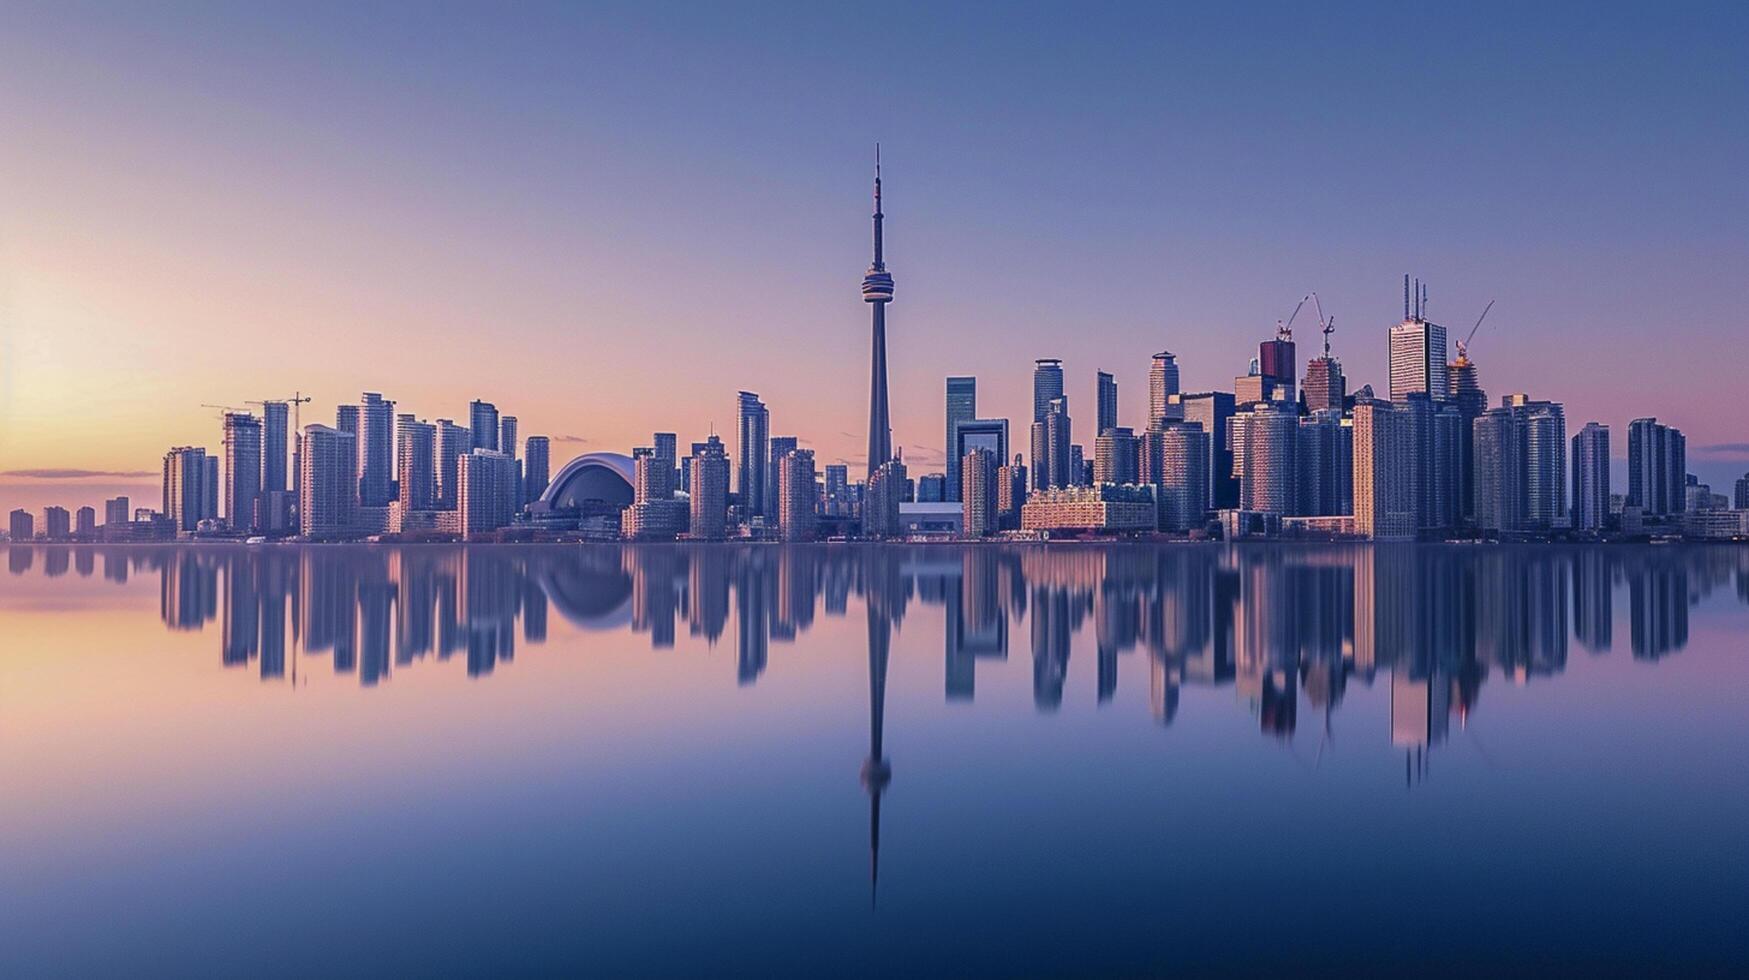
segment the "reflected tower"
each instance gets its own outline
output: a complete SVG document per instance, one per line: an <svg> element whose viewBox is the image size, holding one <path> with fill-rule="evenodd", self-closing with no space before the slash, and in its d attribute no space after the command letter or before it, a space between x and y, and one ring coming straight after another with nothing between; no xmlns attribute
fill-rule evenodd
<svg viewBox="0 0 1749 980"><path fill-rule="evenodd" d="M894 281L884 265L879 146L876 145L873 224L874 240L873 261L862 282L863 301L873 305L872 326L871 394L867 458L868 474L872 476L878 467L892 458L888 394L885 328L885 307L894 297Z"/></svg>

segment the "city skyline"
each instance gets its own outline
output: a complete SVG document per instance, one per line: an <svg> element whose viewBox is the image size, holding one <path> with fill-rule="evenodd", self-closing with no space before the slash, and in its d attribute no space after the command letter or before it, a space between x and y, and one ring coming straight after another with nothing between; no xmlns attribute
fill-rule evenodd
<svg viewBox="0 0 1749 980"><path fill-rule="evenodd" d="M1743 248L1743 196L1727 178L1743 135L1706 124L1744 98L1728 83L1730 31L1704 17L1629 26L1600 14L1577 38L1552 14L1523 15L1524 48L1487 40L1460 14L1415 17L1434 44L1403 93L1370 84L1344 61L1404 68L1405 14L1339 15L1283 48L1283 81L1245 81L1223 14L1127 43L1116 17L999 26L986 55L969 48L974 25L941 13L935 43L900 29L879 56L917 69L911 79L871 70L872 52L824 73L793 109L813 141L761 144L777 120L734 103L802 71L794 55L774 58L703 105L691 76L654 80L648 104L657 124L647 145L606 149L626 121L586 106L537 132L504 112L532 93L577 93L595 74L525 69L455 108L463 135L491 134L520 149L455 153L429 95L395 95L354 57L319 92L362 96L346 109L296 89L339 34L305 28L266 40L272 14L231 12L213 30L233 48L202 47L192 30L150 55L116 48L128 24L88 25L73 11L25 13L0 47L0 115L36 138L8 142L0 163L28 193L6 199L0 283L0 509L87 504L154 484L153 476L90 477L104 489L26 473L152 473L164 446L221 445L203 404L313 393L310 421L360 391L384 391L425 418L454 417L471 397L513 405L525 433L549 433L558 464L582 451L631 449L650 431L727 432L735 388L760 391L778 426L827 463L865 464L867 335L843 271L867 263L867 240L847 233L874 138L884 142L898 216L885 230L905 269L906 297L888 338L893 439L918 471L944 471L940 385L947 375L977 376L981 415L1024 423L1031 361L1061 356L1077 420L1093 421L1095 371L1112 372L1121 393L1119 423L1143 431L1150 354L1177 353L1184 392L1226 388L1299 297L1316 288L1338 325L1331 342L1351 387L1387 388L1384 333L1396 320L1395 276L1413 267L1432 282L1429 316L1458 338L1491 299L1499 299L1472 352L1491 402L1515 390L1563 400L1573 429L1593 419L1622 434L1633 417L1656 416L1689 434L1691 472L1719 487L1749 463L1729 400L1734 359L1705 356L1733 340L1742 318L1723 289ZM653 80L629 64L644 14L616 13L591 32L560 12L528 14L588 52L616 31L635 40L607 61L630 83ZM1115 44L1109 64L1066 56L1037 59L1031 116L997 94L1018 76L991 56L1037 54L1048 32L1068 47ZM1416 125L1416 106L1440 122L1439 152L1411 167L1368 167ZM480 69L545 46L499 23L463 68ZM216 97L244 52L259 55L260 81L247 115ZM1548 57L1573 70L1511 112L1498 100ZM430 81L443 59L418 36L390 53L389 63ZM839 16L822 12L793 23L804 41L829 37ZM730 31L735 53L763 52L759 17ZM135 166L126 181L85 161L112 160L118 138ZM367 158L400 163L394 194L362 164ZM1341 95L1343 106L1295 122L1292 112ZM841 108L883 98L886 110L873 122ZM138 120L115 118L120 91L135 91ZM963 56L960 66L918 63L933 47ZM1261 164L1254 143L1305 148ZM380 113L404 110L405 125L370 132ZM184 72L156 73L156 59L180 55ZM721 262L720 237L732 228L736 261ZM1328 31L1341 34L1334 58L1316 55ZM1625 443L1611 444L1617 481L1625 477ZM1074 121L1093 92L1106 100L1085 122ZM385 24L349 24L369 44ZM1174 69L1170 52L1210 50ZM1671 112L1696 90L1712 101ZM722 295L758 296L725 312ZM703 108L730 110L699 129ZM708 139L739 124L750 136Z"/></svg>

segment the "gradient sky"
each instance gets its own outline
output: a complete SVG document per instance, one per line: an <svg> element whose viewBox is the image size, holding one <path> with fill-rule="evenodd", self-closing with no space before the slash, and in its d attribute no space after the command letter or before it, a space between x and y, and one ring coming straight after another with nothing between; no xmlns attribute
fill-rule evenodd
<svg viewBox="0 0 1749 980"><path fill-rule="evenodd" d="M1333 345L1353 383L1385 387L1385 329L1400 316L1403 272L1431 281L1430 314L1461 337L1490 298L1499 300L1473 350L1490 397L1521 390L1566 402L1570 430L1593 418L1611 424L1620 457L1628 418L1654 414L1687 430L1693 470L1716 484L1749 468L1743 275L1749 251L1749 7L1722 4L1616 10L1584 5L1181 8L1136 4L942 9L896 4L536 6L298 4L279 8L4 3L0 53L0 507L92 502L101 494L29 470L96 471L147 488L168 445L221 443L211 403L310 393L306 423L373 389L423 417L465 418L467 400L483 396L555 441L554 456L644 444L651 430L730 432L737 387L762 393L776 434L797 433L827 461L860 460L866 428L868 312L856 289L868 261L870 147L884 143L890 265L898 284L889 324L895 442L930 469L941 459L943 374L977 374L981 413L1027 422L1032 358L1064 357L1078 441L1090 441L1095 369L1118 374L1124 423L1144 420L1147 357L1163 347L1179 353L1186 389L1225 387L1302 295L1316 289L1338 323ZM1302 365L1318 339L1301 331Z"/></svg>

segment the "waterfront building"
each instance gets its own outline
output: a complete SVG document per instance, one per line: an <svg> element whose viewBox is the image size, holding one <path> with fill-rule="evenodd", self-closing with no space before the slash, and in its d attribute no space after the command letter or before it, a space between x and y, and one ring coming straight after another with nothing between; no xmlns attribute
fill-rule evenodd
<svg viewBox="0 0 1749 980"><path fill-rule="evenodd" d="M737 473L736 488L742 512L750 517L762 513L765 500L766 462L769 458L769 411L756 393L741 390L737 396Z"/></svg>
<svg viewBox="0 0 1749 980"><path fill-rule="evenodd" d="M131 500L127 495L106 499L104 524L124 524L130 522L131 512Z"/></svg>
<svg viewBox="0 0 1749 980"><path fill-rule="evenodd" d="M221 496L219 455L208 455L203 458L202 485L202 520L217 520L220 516L219 512Z"/></svg>
<svg viewBox="0 0 1749 980"><path fill-rule="evenodd" d="M781 506L781 489L780 484L782 460L800 444L796 436L771 436L767 442L769 457L767 461L764 485L764 503L758 512L766 517L768 523L775 525L779 518Z"/></svg>
<svg viewBox="0 0 1749 980"><path fill-rule="evenodd" d="M959 443L959 426L963 423L969 423L976 419L976 378L971 376L949 376L946 380L944 445L947 457L946 480L950 500L959 501L961 484L959 466L965 451L956 451Z"/></svg>
<svg viewBox="0 0 1749 980"><path fill-rule="evenodd" d="M1234 474L1234 453L1230 438L1230 420L1236 411L1236 395L1226 392L1202 392L1178 396L1178 404L1183 421L1199 424L1207 435L1210 456L1207 471L1210 482L1208 500L1209 509L1230 509L1238 506L1239 493L1237 480Z"/></svg>
<svg viewBox="0 0 1749 980"><path fill-rule="evenodd" d="M1161 351L1152 356L1149 375L1149 405L1148 428L1152 430L1163 429L1167 420L1182 419L1182 407L1175 399L1179 393L1179 369L1173 353L1169 351Z"/></svg>
<svg viewBox="0 0 1749 980"><path fill-rule="evenodd" d="M1118 415L1118 391L1115 379L1111 373L1100 371L1096 375L1096 422L1095 433L1096 437L1117 425Z"/></svg>
<svg viewBox="0 0 1749 980"><path fill-rule="evenodd" d="M815 534L817 493L814 451L797 448L786 453L780 463L778 523L781 535L785 541L810 541Z"/></svg>
<svg viewBox="0 0 1749 980"><path fill-rule="evenodd" d="M1573 527L1577 530L1594 532L1602 530L1607 526L1609 518L1610 484L1610 432L1608 426L1589 421L1571 440L1572 494Z"/></svg>
<svg viewBox="0 0 1749 980"><path fill-rule="evenodd" d="M1499 532L1518 531L1524 527L1528 503L1525 498L1524 428L1511 410L1505 406L1487 410L1473 422L1473 466L1475 523L1482 531Z"/></svg>
<svg viewBox="0 0 1749 980"><path fill-rule="evenodd" d="M469 415L471 435L470 449L498 450L499 446L498 440L500 432L498 408L492 403L476 399L470 402Z"/></svg>
<svg viewBox="0 0 1749 980"><path fill-rule="evenodd" d="M975 449L981 448L990 451L998 466L1009 457L1008 419L981 419L973 418L960 421L955 425L953 438L948 445L950 459L963 460L965 456ZM949 476L949 491L954 492L953 476ZM949 473L958 473L956 468ZM959 499L956 492L953 499Z"/></svg>
<svg viewBox="0 0 1749 980"><path fill-rule="evenodd" d="M1209 509L1207 468L1209 459L1208 436L1199 423L1167 420L1164 427L1144 433L1140 455L1139 482L1152 487L1157 503L1157 527L1162 530L1182 532L1203 526Z"/></svg>
<svg viewBox="0 0 1749 980"><path fill-rule="evenodd" d="M1663 517L1683 512L1685 507L1686 451L1685 438L1679 429L1658 423L1656 419L1648 417L1631 420L1628 430L1628 484L1627 507L1637 507L1646 517Z"/></svg>
<svg viewBox="0 0 1749 980"><path fill-rule="evenodd" d="M1280 402L1264 402L1234 416L1234 436L1243 433L1244 445L1240 509L1278 515L1295 513L1297 466L1295 456L1298 439L1298 416L1290 405ZM1239 467L1240 454L1235 453L1235 469Z"/></svg>
<svg viewBox="0 0 1749 980"><path fill-rule="evenodd" d="M1035 446L1034 468L1042 467L1042 473L1035 473L1035 487L1042 488L1071 486L1080 482L1076 475L1079 465L1072 452L1072 422L1069 415L1067 398L1060 396L1052 400L1042 423L1035 423L1035 439L1041 428L1043 437L1042 458L1036 455L1039 447Z"/></svg>
<svg viewBox="0 0 1749 980"><path fill-rule="evenodd" d="M1352 424L1336 410L1321 409L1300 420L1297 434L1296 463L1298 469L1296 514L1304 516L1336 516L1352 514L1353 446Z"/></svg>
<svg viewBox="0 0 1749 980"><path fill-rule="evenodd" d="M1096 440L1092 483L1132 484L1138 482L1139 461L1138 456L1140 444L1132 429L1114 426L1104 429Z"/></svg>
<svg viewBox="0 0 1749 980"><path fill-rule="evenodd" d="M385 507L392 498L395 462L393 446L394 402L384 399L379 393L367 392L361 396L359 450L360 455L359 494L361 505L368 507Z"/></svg>
<svg viewBox="0 0 1749 980"><path fill-rule="evenodd" d="M946 475L941 473L927 473L916 478L915 485L914 501L935 503L948 502L956 502L949 499L946 483Z"/></svg>
<svg viewBox="0 0 1749 980"><path fill-rule="evenodd" d="M550 441L548 436L529 436L525 443L524 468L524 493L525 503L538 500L547 488L550 478Z"/></svg>
<svg viewBox="0 0 1749 980"><path fill-rule="evenodd" d="M1100 485L1051 488L1031 494L1022 508L1022 529L1032 531L1085 531L1130 532L1154 530L1157 520L1155 499L1150 488L1137 485Z"/></svg>
<svg viewBox="0 0 1749 980"><path fill-rule="evenodd" d="M163 458L162 475L162 513L169 518L178 533L191 533L198 528L199 521L207 517L206 451L202 448L190 447L177 447L169 450Z"/></svg>
<svg viewBox="0 0 1749 980"><path fill-rule="evenodd" d="M902 460L895 459L885 462L870 475L866 487L863 509L863 536L876 539L894 537L901 535L900 507L907 478L906 468Z"/></svg>
<svg viewBox="0 0 1749 980"><path fill-rule="evenodd" d="M299 512L300 530L304 537L315 540L345 536L353 532L357 481L355 435L337 428L313 424L305 427L301 437Z"/></svg>
<svg viewBox="0 0 1749 980"><path fill-rule="evenodd" d="M262 427L260 421L250 413L228 412L223 417L224 475L224 517L232 529L238 531L252 530L255 523L256 502L261 492L262 454Z"/></svg>
<svg viewBox="0 0 1749 980"><path fill-rule="evenodd" d="M999 526L1005 530L1019 529L1021 510L1027 498L1029 485L1025 458L1017 453L1010 464L1000 467L997 476L997 509Z"/></svg>
<svg viewBox="0 0 1749 980"><path fill-rule="evenodd" d="M33 541L35 537L35 521L33 516L27 511L21 508L9 512L9 540L14 543L25 543Z"/></svg>
<svg viewBox="0 0 1749 980"><path fill-rule="evenodd" d="M1411 491L1416 503L1416 527L1423 532L1444 532L1458 523L1462 497L1459 487L1462 415L1455 406L1420 391L1408 393L1396 406L1403 413L1410 453L1414 464L1411 476Z"/></svg>
<svg viewBox="0 0 1749 980"><path fill-rule="evenodd" d="M511 457L499 451L476 448L460 459L457 508L458 533L465 539L500 529L512 523L515 512L515 465Z"/></svg>
<svg viewBox="0 0 1749 980"><path fill-rule="evenodd" d="M989 535L998 529L998 462L1000 458L986 448L975 448L964 457L960 470L962 478L961 498L963 531L966 536L975 538Z"/></svg>
<svg viewBox="0 0 1749 980"><path fill-rule="evenodd" d="M45 539L51 541L64 541L71 537L71 524L69 512L63 507L52 505L44 507L42 521L42 534Z"/></svg>
<svg viewBox="0 0 1749 980"><path fill-rule="evenodd" d="M426 511L435 509L438 498L437 471L437 426L419 421L413 414L402 414L397 417L396 450L397 498L404 511Z"/></svg>
<svg viewBox="0 0 1749 980"><path fill-rule="evenodd" d="M1742 477L1736 480L1734 485L1733 508L1739 510L1749 510L1749 472Z"/></svg>
<svg viewBox="0 0 1749 980"><path fill-rule="evenodd" d="M436 423L436 509L453 510L458 500L459 459L473 450L473 429L461 426L448 419L439 419Z"/></svg>
<svg viewBox="0 0 1749 980"><path fill-rule="evenodd" d="M1416 507L1412 475L1414 466L1407 424L1403 413L1392 403L1369 398L1355 402L1352 420L1353 459L1352 502L1355 534L1375 540L1413 540L1416 530Z"/></svg>
<svg viewBox="0 0 1749 980"><path fill-rule="evenodd" d="M81 538L89 538L95 535L97 527L96 513L95 508L88 506L80 506L75 513L74 531L75 535Z"/></svg>
<svg viewBox="0 0 1749 980"><path fill-rule="evenodd" d="M830 517L838 517L847 516L850 512L850 498L848 476L848 468L846 464L828 464L824 470L824 513Z"/></svg>
<svg viewBox="0 0 1749 980"><path fill-rule="evenodd" d="M515 460L518 441L518 432L519 424L516 416L502 415L499 420L499 436L496 449Z"/></svg>
<svg viewBox="0 0 1749 980"><path fill-rule="evenodd" d="M726 537L726 518L728 503L730 465L724 443L713 433L704 443L694 444L690 462L690 537L695 540L718 541Z"/></svg>
<svg viewBox="0 0 1749 980"><path fill-rule="evenodd" d="M287 478L288 424L289 405L283 400L270 400L262 402L262 461L260 488L263 493L290 490Z"/></svg>
<svg viewBox="0 0 1749 980"><path fill-rule="evenodd" d="M1563 405L1559 403L1531 399L1523 392L1503 397L1503 406L1509 409L1522 429L1521 438L1524 490L1523 527L1529 530L1545 530L1566 526L1568 514L1566 494L1567 463L1566 458L1567 443Z"/></svg>

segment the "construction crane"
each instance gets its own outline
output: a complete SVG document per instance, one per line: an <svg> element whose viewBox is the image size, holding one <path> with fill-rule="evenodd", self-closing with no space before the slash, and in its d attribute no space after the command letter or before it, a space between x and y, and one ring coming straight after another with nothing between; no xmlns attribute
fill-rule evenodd
<svg viewBox="0 0 1749 980"><path fill-rule="evenodd" d="M1292 324L1307 301L1313 297L1309 294L1301 299L1287 321L1278 320L1277 340L1292 340L1291 330Z"/></svg>
<svg viewBox="0 0 1749 980"><path fill-rule="evenodd" d="M1330 359L1330 336L1334 331L1334 322L1333 317L1327 318L1322 310L1318 296L1315 291L1310 296L1314 304L1319 324L1320 330L1323 335L1323 355L1325 359Z"/></svg>
<svg viewBox="0 0 1749 980"><path fill-rule="evenodd" d="M1465 339L1456 343L1457 356L1461 359L1467 358L1468 347L1494 304L1495 300L1491 299Z"/></svg>
<svg viewBox="0 0 1749 980"><path fill-rule="evenodd" d="M222 425L226 414L235 413L247 413L247 409L234 406L208 403L204 403L200 406L203 408L216 410L218 419Z"/></svg>

